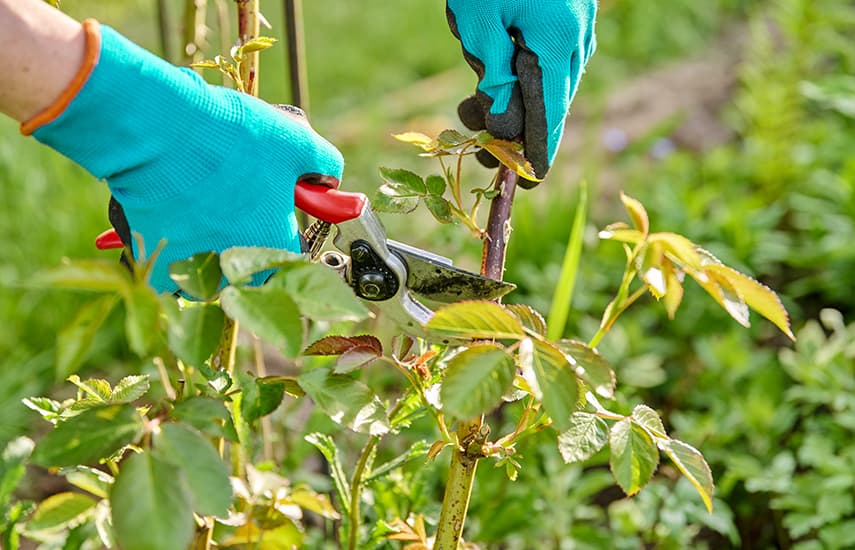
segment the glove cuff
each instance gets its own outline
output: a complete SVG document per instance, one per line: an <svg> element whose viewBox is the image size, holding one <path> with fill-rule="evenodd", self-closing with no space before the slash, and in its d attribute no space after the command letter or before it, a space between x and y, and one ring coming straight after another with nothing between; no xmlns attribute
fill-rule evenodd
<svg viewBox="0 0 855 550"><path fill-rule="evenodd" d="M62 115L70 104L76 97L88 80L99 60L101 48L101 35L99 23L93 19L87 19L82 24L85 36L85 46L83 62L67 87L53 103L32 118L20 124L20 133L27 137L40 128L51 123Z"/></svg>

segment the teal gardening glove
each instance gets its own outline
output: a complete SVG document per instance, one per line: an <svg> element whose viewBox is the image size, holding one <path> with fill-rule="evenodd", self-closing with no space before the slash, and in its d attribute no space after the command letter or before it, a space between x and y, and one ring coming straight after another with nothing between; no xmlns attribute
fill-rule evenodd
<svg viewBox="0 0 855 550"><path fill-rule="evenodd" d="M297 179L306 174L341 177L343 162L340 152L307 126L253 97L209 84L190 70L177 68L128 41L106 25L100 28L100 55L86 82L58 118L33 130L34 136L106 181L116 202L121 206L131 231L141 235L149 254L164 238L166 243L154 266L150 284L158 291L175 292L178 288L168 275L168 264L202 251L221 251L232 246L261 246L300 252L299 235L294 209L294 190ZM88 47L98 47L98 24L87 20ZM138 260L141 252L133 244L133 253Z"/></svg>
<svg viewBox="0 0 855 550"><path fill-rule="evenodd" d="M526 154L539 178L544 178L554 159L563 133L565 119L585 66L595 48L594 26L596 11L596 0L447 0L447 16L451 30L461 42L465 58L478 76L476 94L461 103L459 111L462 121L472 130L487 130L496 137L507 139L522 138ZM537 182L520 180L524 187L533 187Z"/></svg>

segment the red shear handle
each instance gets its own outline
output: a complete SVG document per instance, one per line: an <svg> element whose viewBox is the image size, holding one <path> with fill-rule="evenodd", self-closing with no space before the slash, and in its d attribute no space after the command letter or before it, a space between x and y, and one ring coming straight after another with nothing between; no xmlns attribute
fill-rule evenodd
<svg viewBox="0 0 855 550"><path fill-rule="evenodd" d="M367 204L367 197L361 193L342 192L324 185L302 180L296 184L295 193L295 203L296 207L318 219L331 223L336 224L359 217ZM123 244L115 230L111 229L104 232L96 238L96 247L101 250L122 248Z"/></svg>
<svg viewBox="0 0 855 550"><path fill-rule="evenodd" d="M343 192L338 190L304 181L298 181L295 190L295 206L299 209L320 220L335 224L354 219L360 216L367 204L367 197L361 193Z"/></svg>

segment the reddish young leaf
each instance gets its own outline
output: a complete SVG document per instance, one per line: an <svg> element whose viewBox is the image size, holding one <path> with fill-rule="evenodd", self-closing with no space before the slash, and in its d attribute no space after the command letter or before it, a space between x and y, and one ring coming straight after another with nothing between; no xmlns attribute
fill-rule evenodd
<svg viewBox="0 0 855 550"><path fill-rule="evenodd" d="M327 336L311 344L303 353L303 355L315 355L319 356L340 355L359 349L361 351L371 351L377 356L381 356L383 352L382 344L376 337L369 335L363 335L350 337L342 336Z"/></svg>

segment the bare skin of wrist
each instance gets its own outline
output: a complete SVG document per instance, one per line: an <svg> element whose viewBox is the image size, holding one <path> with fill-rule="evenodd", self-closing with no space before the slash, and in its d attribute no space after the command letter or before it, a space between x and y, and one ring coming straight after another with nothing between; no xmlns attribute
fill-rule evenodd
<svg viewBox="0 0 855 550"><path fill-rule="evenodd" d="M4 81L0 89L0 111L21 123L29 120L52 104L69 85L83 62L85 46L84 32L80 23L51 7L41 0L0 0L0 65L4 71Z"/></svg>

